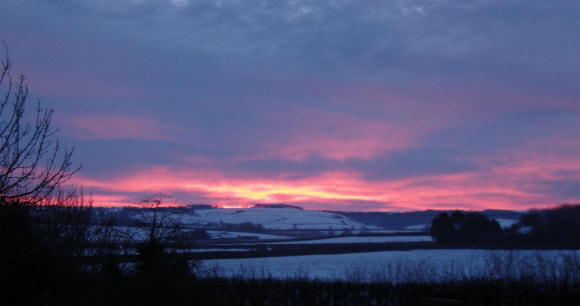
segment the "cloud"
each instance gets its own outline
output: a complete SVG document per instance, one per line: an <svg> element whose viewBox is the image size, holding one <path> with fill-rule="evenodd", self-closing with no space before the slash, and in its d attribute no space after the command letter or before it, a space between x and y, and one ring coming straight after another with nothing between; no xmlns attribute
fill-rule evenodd
<svg viewBox="0 0 580 306"><path fill-rule="evenodd" d="M563 171L577 171L580 99L576 83L580 76L579 48L580 4L573 0L533 2L523 0L458 2L421 0L360 2L352 0L286 1L281 2L222 0L177 1L173 0L25 1L8 0L0 2L0 38L7 40L17 68L30 77L31 93L56 110L55 121L61 128L64 143L77 146L77 158L85 164L80 181L105 197L103 201L135 200L150 192L163 191L178 195L178 202L200 201L233 206L254 201L285 201L318 208L373 209L418 209L434 207L526 207L579 199L576 176L562 176Z"/></svg>
<svg viewBox="0 0 580 306"><path fill-rule="evenodd" d="M360 169L366 179L382 181L392 179L450 174L464 173L479 170L477 165L466 159L462 158L461 154L454 150L446 148L416 148L398 151L384 156L367 163L357 161L353 163L352 167L356 169Z"/></svg>
<svg viewBox="0 0 580 306"><path fill-rule="evenodd" d="M145 139L163 141L177 141L176 136L176 131L167 127L162 123L152 119L147 119L136 117L130 117L118 115L87 115L73 114L64 120L66 128L65 133L70 136L77 138L114 139Z"/></svg>
<svg viewBox="0 0 580 306"><path fill-rule="evenodd" d="M577 28L579 20L573 17L580 9L577 2L566 0L530 3L526 1L473 1L468 5L451 1L404 1L374 2L362 5L356 1L298 1L274 3L259 1L70 1L46 2L28 1L20 6L30 6L32 2L39 7L31 13L52 11L55 16L71 19L85 28L82 18L89 18L105 28L118 27L116 35L135 37L146 40L138 31L145 31L151 45L162 44L171 48L179 48L206 56L228 59L239 58L260 65L300 64L317 70L346 71L354 69L360 73L369 69L382 73L391 68L392 74L416 70L424 73L428 70L439 72L443 71L471 75L480 69L473 69L474 64L489 75L498 77L516 67L512 72L523 71L527 65L549 67L558 66L570 72L563 60L572 58L579 45L572 29ZM560 56L554 57L545 56L546 51ZM7 6L19 8L13 0Z"/></svg>
<svg viewBox="0 0 580 306"><path fill-rule="evenodd" d="M24 64L22 69L30 76L27 80L34 89L36 94L52 96L59 98L75 98L92 99L96 98L105 99L115 99L119 100L128 99L143 99L143 94L136 89L120 86L109 80L102 80L76 73L52 71L42 71L31 68L27 68L28 64Z"/></svg>
<svg viewBox="0 0 580 306"><path fill-rule="evenodd" d="M174 196L176 203L207 203L232 207L246 206L254 202L277 203L292 203L318 209L375 210L395 209L400 210L411 210L435 208L442 209L455 209L461 206L465 208L478 209L494 208L503 209L519 209L557 203L570 202L576 194L548 191L537 182L530 184L530 178L541 176L545 177L558 172L561 168L557 166L547 169L536 163L530 162L535 168L524 165L512 168L500 168L467 172L456 174L437 174L399 178L388 181L367 181L355 172L328 172L298 179L287 179L283 177L248 177L232 176L214 169L208 170L160 167L144 169L115 176L109 175L101 179L77 177L74 183L83 184L87 189L94 188L98 194L126 194L127 198L138 199L157 192L163 192ZM555 184L560 188L566 185Z"/></svg>

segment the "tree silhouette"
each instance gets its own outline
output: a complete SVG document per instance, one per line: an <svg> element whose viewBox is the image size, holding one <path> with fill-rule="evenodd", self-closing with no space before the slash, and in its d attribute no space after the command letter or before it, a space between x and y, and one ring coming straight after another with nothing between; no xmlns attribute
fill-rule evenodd
<svg viewBox="0 0 580 306"><path fill-rule="evenodd" d="M81 265L74 259L82 255L86 248L90 216L90 206L84 203L82 195L73 190L65 191L62 185L80 168L73 168L72 161L73 151L62 147L56 138L57 129L51 128L53 110L41 107L38 100L31 115L25 111L29 107L28 88L24 76L14 78L11 72L12 64L8 55L8 48L4 46L6 55L0 62L0 286L12 295L4 298L16 304L38 304L25 300L35 296L30 293L31 288L35 288L37 297L43 295L47 298L59 290L55 285L68 286L60 278L67 279L67 275L73 275L81 270Z"/></svg>
<svg viewBox="0 0 580 306"><path fill-rule="evenodd" d="M81 168L74 168L72 164L72 157L74 149L63 148L55 137L57 130L51 127L53 110L41 107L38 101L34 110L34 115L29 121L26 110L28 103L28 87L22 75L14 79L11 72L12 63L8 55L8 49L5 45L6 57L0 61L0 198L10 201L40 202L48 197Z"/></svg>
<svg viewBox="0 0 580 306"><path fill-rule="evenodd" d="M445 212L441 213L432 220L431 231L431 235L436 241L440 243L459 242L463 243L472 242L490 241L497 238L501 232L501 228L498 222L480 213L455 211L450 214Z"/></svg>
<svg viewBox="0 0 580 306"><path fill-rule="evenodd" d="M184 258L178 254L168 252L167 247L167 243L171 240L174 244L183 243L184 236L180 235L182 229L168 220L172 213L163 207L163 194L157 194L148 198L143 201L142 214L140 222L143 229L147 231L147 238L137 246L138 255L137 257L138 263L137 268L139 273L146 277L165 278L185 277L190 274L191 270L190 263Z"/></svg>
<svg viewBox="0 0 580 306"><path fill-rule="evenodd" d="M580 205L575 205L564 205L550 209L538 210L532 210L526 213L521 216L518 225L520 227L530 227L530 232L522 236L523 238L530 239L535 242L546 243L564 243L568 245L580 245Z"/></svg>

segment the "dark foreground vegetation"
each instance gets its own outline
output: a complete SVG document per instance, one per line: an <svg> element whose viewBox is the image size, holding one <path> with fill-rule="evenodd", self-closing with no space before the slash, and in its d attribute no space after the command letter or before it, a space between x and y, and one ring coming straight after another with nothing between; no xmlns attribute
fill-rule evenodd
<svg viewBox="0 0 580 306"><path fill-rule="evenodd" d="M89 239L87 217L91 211L90 207L84 206L81 197L69 197L52 205L1 202L0 208L1 224L6 225L1 227L0 286L3 298L13 305L261 305L576 305L580 297L580 263L577 256L562 257L565 264L561 270L551 269L548 264L542 265L551 271L537 274L511 268L519 259L497 257L491 262L497 262L488 276L461 279L457 281L431 282L417 277L398 283L389 280L367 283L356 281L314 281L298 277L286 280L260 279L217 278L201 274L192 263L181 256L167 251L167 244L157 232L159 228L152 224L149 238L138 246L133 268L127 268L111 260L104 249L99 252L100 261L89 265L81 259L87 246L95 247ZM543 263L540 257L535 263Z"/></svg>
<svg viewBox="0 0 580 306"><path fill-rule="evenodd" d="M6 299L14 297L15 304L36 305L576 305L580 297L580 286L575 284L541 283L523 281L479 280L439 283L405 283L401 284L381 283L368 284L348 282L327 282L300 280L249 280L227 279L164 278L163 276L120 276L93 274L81 274L37 285L29 284L20 295L15 295L15 290L2 297Z"/></svg>

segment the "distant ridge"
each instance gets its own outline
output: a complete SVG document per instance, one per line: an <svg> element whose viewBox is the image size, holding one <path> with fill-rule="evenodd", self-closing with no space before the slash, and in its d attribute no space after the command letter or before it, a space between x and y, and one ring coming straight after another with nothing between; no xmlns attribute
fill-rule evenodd
<svg viewBox="0 0 580 306"><path fill-rule="evenodd" d="M301 207L292 205L284 204L253 204L255 205L251 208L290 208L292 209L305 210Z"/></svg>
<svg viewBox="0 0 580 306"><path fill-rule="evenodd" d="M214 205L208 204L188 204L190 205L186 205L186 207L194 210L209 209L213 209L218 208Z"/></svg>

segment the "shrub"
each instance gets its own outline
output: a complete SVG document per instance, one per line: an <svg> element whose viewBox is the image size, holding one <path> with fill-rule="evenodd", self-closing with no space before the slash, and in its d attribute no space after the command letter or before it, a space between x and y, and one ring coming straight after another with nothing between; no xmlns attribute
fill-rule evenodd
<svg viewBox="0 0 580 306"><path fill-rule="evenodd" d="M458 243L492 241L498 239L501 233L501 227L497 221L489 218L483 214L470 212L466 213L459 211L455 211L450 214L443 212L434 218L431 225L431 235L438 243L460 242Z"/></svg>

